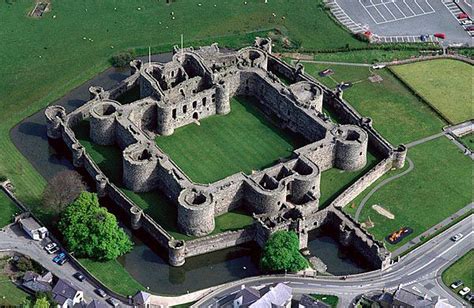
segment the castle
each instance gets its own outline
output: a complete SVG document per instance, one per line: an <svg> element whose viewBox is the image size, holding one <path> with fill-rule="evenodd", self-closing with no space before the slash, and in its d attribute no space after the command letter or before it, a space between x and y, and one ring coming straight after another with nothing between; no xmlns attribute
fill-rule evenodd
<svg viewBox="0 0 474 308"><path fill-rule="evenodd" d="M235 51L221 51L216 44L195 50L191 48L181 49L175 47L172 61L165 63L147 63L137 60L131 62L131 76L107 91L99 87L90 87L91 100L67 115L62 106L49 106L45 112L49 138L62 140L71 152L74 165L85 170L95 180L99 197L107 196L130 217L132 228L141 228L169 252L169 262L176 267L185 263L185 258L251 241L263 245L270 234L278 230L293 230L299 233L301 248L306 247L308 231L327 224L336 230L341 243L353 247L376 267L387 267L390 263L390 253L378 242L340 209L388 170L403 167L406 151L404 145L394 148L373 129L371 119L362 117L342 98L342 91L332 92L306 74L301 64L294 68L272 55L271 39L257 38L254 46ZM225 115L232 111L230 99L235 96L254 96L259 108L267 117L276 118L281 127L304 137L308 144L295 150L290 158L283 160L271 167L250 174L238 173L211 184L195 183L155 144L154 137L172 135L175 129L214 115ZM75 136L73 128L85 119L89 120L91 140L96 144L118 146L122 151L123 185L134 192L160 191L177 206L177 225L183 234L199 237L190 241L177 240L140 209L115 186L92 160ZM321 171L333 168L350 171L361 169L366 165L368 145L383 160L334 200L327 209L319 209ZM238 208L252 214L255 219L254 224L244 229L208 236L215 228L215 217ZM127 104L121 104L115 99L134 87L139 87L140 99ZM343 124L334 123L323 111L323 105L337 115ZM284 84L278 76L291 80L291 85Z"/></svg>

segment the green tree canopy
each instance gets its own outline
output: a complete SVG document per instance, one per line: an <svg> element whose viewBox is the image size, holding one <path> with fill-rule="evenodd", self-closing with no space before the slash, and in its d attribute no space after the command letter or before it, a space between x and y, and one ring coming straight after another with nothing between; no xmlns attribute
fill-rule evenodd
<svg viewBox="0 0 474 308"><path fill-rule="evenodd" d="M40 297L38 298L37 298L33 307L36 308L49 308L50 306L50 304L47 298L45 297Z"/></svg>
<svg viewBox="0 0 474 308"><path fill-rule="evenodd" d="M67 247L79 257L87 257L101 261L112 260L128 252L132 249L132 242L122 228L120 228L114 215L108 212L106 208L100 206L98 198L96 194L87 192L82 192L77 199L66 208L59 223L59 229L64 237Z"/></svg>
<svg viewBox="0 0 474 308"><path fill-rule="evenodd" d="M271 235L264 248L261 260L261 266L264 270L273 271L283 271L296 272L305 269L308 265L307 260L303 257L299 251L299 243L297 233L290 231L278 231Z"/></svg>

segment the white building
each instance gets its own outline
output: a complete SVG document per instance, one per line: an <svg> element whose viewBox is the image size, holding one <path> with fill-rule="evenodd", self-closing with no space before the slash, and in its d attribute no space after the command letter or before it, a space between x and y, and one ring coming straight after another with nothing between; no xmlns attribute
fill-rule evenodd
<svg viewBox="0 0 474 308"><path fill-rule="evenodd" d="M79 290L76 286L69 282L65 280L59 279L52 291L53 298L58 304L58 308L71 308L75 305L81 303L84 299L83 295L83 291Z"/></svg>

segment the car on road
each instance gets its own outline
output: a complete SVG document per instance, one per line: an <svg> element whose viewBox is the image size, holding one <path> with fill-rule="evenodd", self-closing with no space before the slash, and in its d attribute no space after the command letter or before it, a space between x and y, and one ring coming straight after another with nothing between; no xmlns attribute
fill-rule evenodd
<svg viewBox="0 0 474 308"><path fill-rule="evenodd" d="M72 276L74 277L78 280L82 282L87 278L82 274L83 273L77 272Z"/></svg>
<svg viewBox="0 0 474 308"><path fill-rule="evenodd" d="M99 289L95 289L94 292L101 297L104 298L108 295L107 294L104 290L97 288Z"/></svg>
<svg viewBox="0 0 474 308"><path fill-rule="evenodd" d="M57 244L53 242L51 242L45 246L44 247L44 248L48 254L53 254L59 251L59 248Z"/></svg>
<svg viewBox="0 0 474 308"><path fill-rule="evenodd" d="M106 302L110 304L110 305L114 307L118 307L120 303L119 302L119 301L111 297L110 296L107 300L106 298Z"/></svg>
<svg viewBox="0 0 474 308"><path fill-rule="evenodd" d="M464 20L462 20L461 23L463 25L472 25L473 21L472 23L472 20L466 19Z"/></svg>
<svg viewBox="0 0 474 308"><path fill-rule="evenodd" d="M468 287L465 287L462 289L458 292L461 296L464 296L470 292L470 288Z"/></svg>
<svg viewBox="0 0 474 308"><path fill-rule="evenodd" d="M463 237L463 234L461 233L459 233L457 234L452 237L451 238L452 241L455 242L459 240Z"/></svg>
<svg viewBox="0 0 474 308"><path fill-rule="evenodd" d="M372 64L372 69L381 69L385 68L385 65L381 64L374 64L373 66Z"/></svg>
<svg viewBox="0 0 474 308"><path fill-rule="evenodd" d="M462 280L458 280L456 281L451 284L451 288L453 289L457 289L458 288L464 284Z"/></svg>
<svg viewBox="0 0 474 308"><path fill-rule="evenodd" d="M60 253L56 255L53 259L54 264L55 263L57 263L61 260L66 258L66 254L64 252L60 252Z"/></svg>

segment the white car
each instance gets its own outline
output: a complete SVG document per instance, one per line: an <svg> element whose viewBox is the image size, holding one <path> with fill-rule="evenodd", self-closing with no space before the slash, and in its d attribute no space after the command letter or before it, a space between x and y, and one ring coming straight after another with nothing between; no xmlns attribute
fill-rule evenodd
<svg viewBox="0 0 474 308"><path fill-rule="evenodd" d="M385 65L381 64L374 64L373 66L372 64L372 69L381 69L385 68Z"/></svg>
<svg viewBox="0 0 474 308"><path fill-rule="evenodd" d="M461 23L461 25L472 25L472 20L468 19L464 20L462 20Z"/></svg>
<svg viewBox="0 0 474 308"><path fill-rule="evenodd" d="M48 244L43 248L47 251L48 254L52 254L58 251L59 249L59 248L56 243L52 242Z"/></svg>
<svg viewBox="0 0 474 308"><path fill-rule="evenodd" d="M457 234L452 237L451 236L451 240L455 242L459 240L463 237L463 234L461 233L459 233Z"/></svg>
<svg viewBox="0 0 474 308"><path fill-rule="evenodd" d="M461 296L464 296L470 292L470 288L468 287L465 287L462 289L458 292Z"/></svg>

